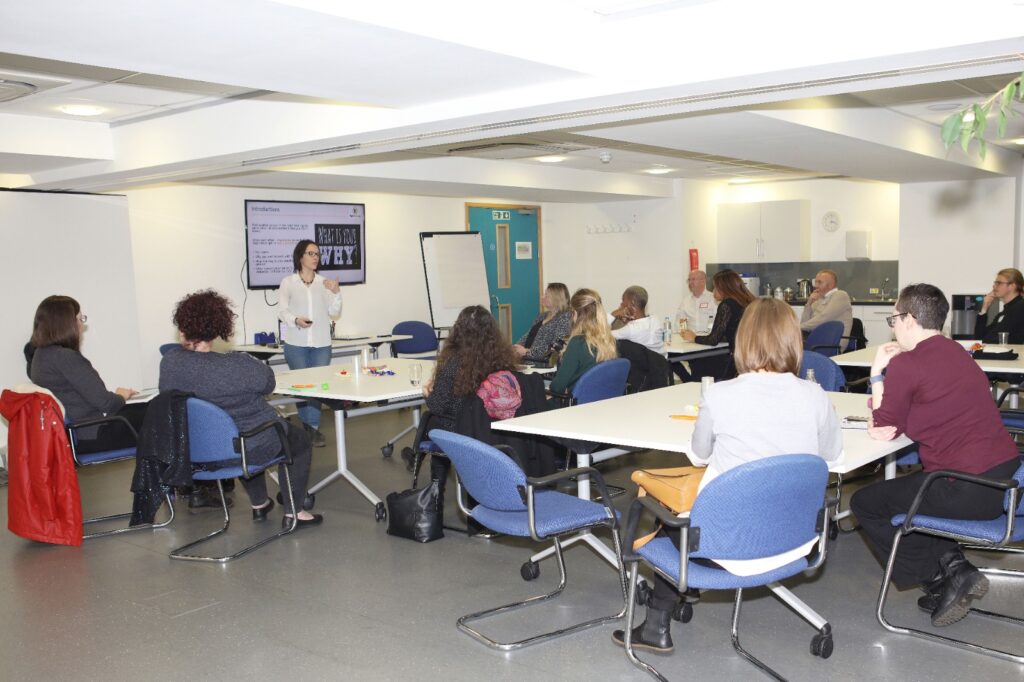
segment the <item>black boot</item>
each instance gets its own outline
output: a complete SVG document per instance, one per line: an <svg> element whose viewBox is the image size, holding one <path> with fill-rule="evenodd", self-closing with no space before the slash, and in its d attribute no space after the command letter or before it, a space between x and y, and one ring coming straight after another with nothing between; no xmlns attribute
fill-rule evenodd
<svg viewBox="0 0 1024 682"><path fill-rule="evenodd" d="M921 589L926 593L918 599L917 604L923 610L933 614L939 606L941 596L947 575L942 567L933 578L926 582L921 584Z"/></svg>
<svg viewBox="0 0 1024 682"><path fill-rule="evenodd" d="M932 615L931 621L934 626L939 627L952 624L962 619L969 612L971 599L983 597L987 593L989 585L987 578L964 557L958 546L939 559L940 566L947 576L943 583L938 605Z"/></svg>
<svg viewBox="0 0 1024 682"><path fill-rule="evenodd" d="M649 605L644 623L632 629L632 647L661 654L672 653L673 645L670 633L671 610L657 610ZM625 646L625 632L621 630L615 630L612 636L614 642L620 646Z"/></svg>

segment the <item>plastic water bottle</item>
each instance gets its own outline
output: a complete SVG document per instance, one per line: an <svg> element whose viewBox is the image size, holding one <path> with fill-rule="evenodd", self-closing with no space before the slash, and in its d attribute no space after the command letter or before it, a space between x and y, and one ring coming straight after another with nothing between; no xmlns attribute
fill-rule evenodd
<svg viewBox="0 0 1024 682"><path fill-rule="evenodd" d="M663 343L667 345L671 342L672 334L672 323L670 317L666 316L663 321L663 329L662 333L663 337Z"/></svg>
<svg viewBox="0 0 1024 682"><path fill-rule="evenodd" d="M816 375L813 368L808 368L806 372L805 379L809 381L817 383Z"/></svg>

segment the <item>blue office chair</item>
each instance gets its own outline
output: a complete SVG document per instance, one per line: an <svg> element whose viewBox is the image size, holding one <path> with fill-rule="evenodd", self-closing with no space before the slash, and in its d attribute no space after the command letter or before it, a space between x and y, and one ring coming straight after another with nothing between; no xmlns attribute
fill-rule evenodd
<svg viewBox="0 0 1024 682"><path fill-rule="evenodd" d="M425 359L434 359L435 355L425 356L419 354L436 353L439 345L436 333L433 327L422 321L404 321L395 325L392 330L392 335L412 335L411 339L396 341L391 344L392 357L399 357L403 355L416 355Z"/></svg>
<svg viewBox="0 0 1024 682"><path fill-rule="evenodd" d="M648 496L636 499L630 509L627 524L624 561L631 564L625 630L625 647L628 660L661 681L667 679L651 665L637 658L632 643L639 563L644 562L677 587L681 593L689 588L736 590L731 629L733 647L741 656L778 680L783 678L740 646L738 630L743 588L767 586L819 632L811 639L811 653L826 659L832 654L833 642L830 625L777 581L821 567L825 559L828 539L826 518L833 501L825 501L828 467L820 457L802 454L770 457L742 465L717 476L698 495L688 518L675 515ZM718 566L693 560L747 560L769 557L793 550L816 538L820 545L812 562L806 556L767 572L750 576L735 575ZM663 526L680 529L680 549L662 534L637 550L632 550L640 518L645 510L653 514Z"/></svg>
<svg viewBox="0 0 1024 682"><path fill-rule="evenodd" d="M832 359L815 351L804 350L800 371L800 377L806 379L808 369L814 369L816 382L826 391L841 391L845 385L845 377L840 367Z"/></svg>
<svg viewBox="0 0 1024 682"><path fill-rule="evenodd" d="M77 433L81 428L96 427L104 424L122 422L136 440L137 433L129 421L121 415L111 415L102 417L71 422L65 421L65 425L73 459L77 468L85 467L127 460L134 460L136 456L135 446L94 453L78 453L78 437ZM173 521L175 512L172 500L168 492L166 499L169 514L165 522L141 524L87 534L83 534L83 540L125 533L140 530L165 527ZM133 512L129 512L83 519L83 525L131 518Z"/></svg>
<svg viewBox="0 0 1024 682"><path fill-rule="evenodd" d="M197 398L189 398L187 402L189 451L194 480L216 480L224 514L224 522L222 527L197 540L172 550L170 559L225 563L240 557L276 539L293 532L297 528L298 520L294 499L289 499L292 523L279 532L249 545L230 555L220 556L192 555L185 552L227 531L230 521L229 509L224 498L223 480L240 477L251 478L280 463L292 463L284 424L279 420L271 420L243 433L239 432L232 418L218 406ZM271 428L276 431L282 445L282 453L269 461L259 464L248 464L244 440ZM289 471L285 468L284 484L290 491L291 487Z"/></svg>
<svg viewBox="0 0 1024 682"><path fill-rule="evenodd" d="M161 356L165 355L172 349L181 347L181 343L166 343L160 345L159 350Z"/></svg>
<svg viewBox="0 0 1024 682"><path fill-rule="evenodd" d="M610 528L617 556L621 556L617 515L610 503L601 474L593 469L576 469L538 478L530 478L504 453L475 439L436 429L429 432L430 439L450 458L459 476L459 505L463 512L489 529L508 535L531 538L537 542L552 540L560 571L560 583L552 592L459 617L457 623L459 630L492 648L507 651L516 649L619 619L625 611L625 603L617 614L595 618L564 628L532 636L518 641L502 642L489 638L468 624L501 613L546 601L560 594L566 585L566 574L561 544L561 536L583 530L601 527ZM581 472L593 476L602 494L601 504L546 488ZM468 510L462 498L462 485L478 503ZM626 594L625 576L620 562L618 567L624 602Z"/></svg>
<svg viewBox="0 0 1024 682"><path fill-rule="evenodd" d="M433 327L422 321L404 321L395 325L392 330L392 335L412 335L411 339L396 341L391 344L392 357L399 357L405 355L411 355L423 359L432 360L436 359L436 353L439 347L438 339ZM415 430L418 425L418 418L414 423L407 427L391 438L381 448L382 456L388 458L392 456L395 443L396 443L407 434ZM426 353L435 353L434 355L423 355Z"/></svg>
<svg viewBox="0 0 1024 682"><path fill-rule="evenodd" d="M822 324L812 330L804 341L804 348L811 351L815 351L829 357L839 354L841 349L840 342L843 331L843 322L833 320Z"/></svg>
<svg viewBox="0 0 1024 682"><path fill-rule="evenodd" d="M934 471L929 473L907 512L893 517L891 523L897 529L885 571L877 605L876 615L880 624L890 632L909 635L930 641L945 644L1015 662L1019 664L1024 663L1024 654L1016 654L967 642L954 638L892 624L885 618L884 611L897 552L902 538L911 533L918 532L967 543L967 548L1020 553L1019 549L1006 546L1024 540L1024 511L1018 508L1021 486L1024 482L1024 463L1010 480L997 480L954 471ZM954 478L1006 491L1004 501L1004 515L992 520L964 520L936 517L919 514L918 510L929 486L936 480L944 477ZM999 568L980 568L981 573L1009 577L1024 578L1024 571ZM994 616L1024 625L1024 619L972 608L971 611Z"/></svg>

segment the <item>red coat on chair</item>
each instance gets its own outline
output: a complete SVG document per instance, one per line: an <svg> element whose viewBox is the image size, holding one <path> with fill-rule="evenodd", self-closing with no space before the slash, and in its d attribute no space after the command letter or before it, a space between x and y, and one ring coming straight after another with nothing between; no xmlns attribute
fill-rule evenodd
<svg viewBox="0 0 1024 682"><path fill-rule="evenodd" d="M77 477L60 406L56 399L45 393L4 390L0 398L0 413L9 421L8 442L8 526L10 531L22 537L42 542L80 546L83 540L82 513Z"/></svg>

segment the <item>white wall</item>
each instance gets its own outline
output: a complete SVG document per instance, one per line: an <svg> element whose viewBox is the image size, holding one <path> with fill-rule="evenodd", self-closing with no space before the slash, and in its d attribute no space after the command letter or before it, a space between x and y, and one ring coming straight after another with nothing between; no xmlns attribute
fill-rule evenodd
<svg viewBox="0 0 1024 682"><path fill-rule="evenodd" d="M900 286L916 282L926 282L939 286L948 296L957 293L984 293L991 289L993 279L998 270L1014 266L1015 202L1015 178L996 178L976 181L919 183L901 185L900 191Z"/></svg>
<svg viewBox="0 0 1024 682"><path fill-rule="evenodd" d="M544 280L564 282L571 292L582 287L595 288L601 295L608 311L618 306L622 290L635 283L646 288L650 296L649 311L658 316L672 315L679 304L686 267L683 258L683 237L680 199L676 198L589 204L543 204Z"/></svg>
<svg viewBox="0 0 1024 682"><path fill-rule="evenodd" d="M0 336L0 388L28 381L22 349L31 336L35 310L42 298L56 294L70 295L78 301L89 320L81 351L92 363L110 389L120 386L142 388L135 280L132 266L127 204L125 197L15 192L0 191L0 271L6 294L5 331ZM6 444L6 423L0 419L0 444Z"/></svg>
<svg viewBox="0 0 1024 682"><path fill-rule="evenodd" d="M721 200L725 202L738 203L803 199L810 201L811 217L811 261L845 260L845 235L847 231L869 231L872 235L872 249L871 256L873 260L898 260L900 256L899 245L900 225L900 185L891 183L830 179L800 181L729 185ZM841 218L841 228L833 233L828 233L821 226L822 216L829 211L837 211Z"/></svg>
<svg viewBox="0 0 1024 682"><path fill-rule="evenodd" d="M422 231L456 231L465 229L465 202L489 202L474 198L460 199L378 194L333 193L191 186L165 186L128 192L134 259L138 292L143 373L149 383L157 381L160 344L177 340L171 316L174 305L185 293L211 287L230 297L239 313L246 294L242 266L245 255L244 199L261 199L354 202L367 204L367 284L343 287L344 305L338 328L339 333L376 333L390 331L395 323L408 319L430 320L418 235ZM254 331L277 331L277 308L267 305L262 291L251 291L245 304L245 339L251 343ZM276 289L265 292L268 303L277 303ZM242 318L236 323L236 338L242 342ZM545 263L558 261L545 254Z"/></svg>

